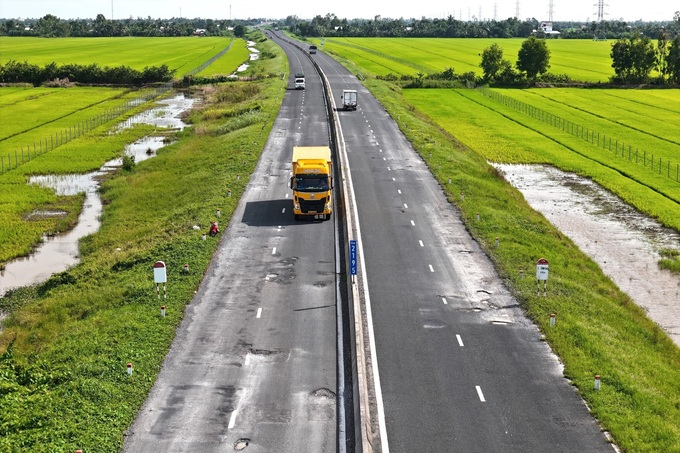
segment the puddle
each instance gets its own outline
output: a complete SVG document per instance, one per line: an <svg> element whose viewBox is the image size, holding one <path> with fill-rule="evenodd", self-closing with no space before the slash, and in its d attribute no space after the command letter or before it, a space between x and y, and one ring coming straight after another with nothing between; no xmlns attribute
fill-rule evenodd
<svg viewBox="0 0 680 453"><path fill-rule="evenodd" d="M254 47L256 43L252 41L248 41L247 43L248 49L250 52L249 56L249 60L252 61L259 59L259 55L260 51ZM236 73L245 71L249 68L249 64L245 63L244 63L237 68Z"/></svg>
<svg viewBox="0 0 680 453"><path fill-rule="evenodd" d="M571 239L580 249L590 256L621 290L625 292L641 307L645 309L649 317L663 328L680 347L680 276L658 268L661 249L670 248L678 250L680 246L680 234L641 214L618 198L590 180L547 166L494 164L511 184L521 191L528 203Z"/></svg>
<svg viewBox="0 0 680 453"><path fill-rule="evenodd" d="M107 162L97 171L86 174L52 175L33 176L29 179L29 183L51 188L59 195L73 195L83 192L87 195L76 226L67 232L53 236L44 236L44 241L30 256L16 259L7 263L5 270L0 272L0 298L8 289L40 283L47 280L53 274L61 272L78 263L78 240L99 230L102 210L102 204L97 192L101 177L122 166L122 158L117 158ZM134 116L120 125L119 129L138 123L150 124L165 128L182 129L186 126L179 117L181 113L191 108L195 100L179 95L175 97L160 101L159 106ZM135 158L137 163L155 156L157 150L165 146L164 137L146 137L126 146L124 154Z"/></svg>

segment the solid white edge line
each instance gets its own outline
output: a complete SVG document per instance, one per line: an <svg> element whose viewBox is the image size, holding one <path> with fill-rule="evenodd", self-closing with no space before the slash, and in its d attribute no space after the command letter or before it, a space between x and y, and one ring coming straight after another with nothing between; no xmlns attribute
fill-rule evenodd
<svg viewBox="0 0 680 453"><path fill-rule="evenodd" d="M360 263L361 275L364 293L364 301L366 308L366 320L368 331L370 350L371 348L371 366L373 374L375 397L382 453L389 453L389 444L386 429L386 421L378 366L378 362L374 331L372 319L372 314L365 262L364 257L359 218L355 203L352 204L353 216L356 221L356 236L359 259ZM345 157L345 166L347 173L348 186L351 193L352 200L356 200L348 159ZM341 126L339 121L337 121L340 139L344 144L344 139ZM387 167L388 171L392 169Z"/></svg>
<svg viewBox="0 0 680 453"><path fill-rule="evenodd" d="M483 394L480 386L475 386L477 392L480 400L481 402L485 402L486 401Z"/></svg>
<svg viewBox="0 0 680 453"><path fill-rule="evenodd" d="M464 345L462 339L462 337L458 334L456 334L456 338L460 347L463 347Z"/></svg>

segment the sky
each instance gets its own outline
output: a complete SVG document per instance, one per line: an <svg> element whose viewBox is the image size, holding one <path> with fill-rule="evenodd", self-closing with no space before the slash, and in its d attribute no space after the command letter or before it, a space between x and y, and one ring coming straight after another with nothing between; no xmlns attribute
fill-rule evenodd
<svg viewBox="0 0 680 453"><path fill-rule="evenodd" d="M341 19L372 18L379 15L383 18L441 18L451 16L459 20L492 19L502 20L515 16L519 7L519 19L534 18L548 21L551 2L552 4L552 21L593 21L598 19L598 3L603 2L604 20L647 21L670 21L680 8L678 0L652 0L648 2L628 0L421 0L416 2L405 0L344 0L335 2L318 0L80 0L0 0L0 18L38 18L51 14L63 19L93 18L102 13L107 19L144 18L170 18L174 17L222 19L240 19L259 18L282 19L288 16L296 16L302 19L310 19L318 15L333 14Z"/></svg>

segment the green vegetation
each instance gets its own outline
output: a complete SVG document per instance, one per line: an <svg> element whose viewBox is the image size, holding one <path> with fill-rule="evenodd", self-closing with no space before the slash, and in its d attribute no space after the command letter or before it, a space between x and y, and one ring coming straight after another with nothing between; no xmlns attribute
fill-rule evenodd
<svg viewBox="0 0 680 453"><path fill-rule="evenodd" d="M457 74L472 72L481 77L483 72L480 66L483 50L495 43L503 50L504 58L514 65L524 39L471 39L457 38L447 39L425 38L333 38L324 40L324 50L340 55L351 60L368 73L383 76L391 74L413 76L416 72L437 73L452 67ZM547 40L546 44L550 53L550 74L566 74L573 80L589 82L607 82L614 74L610 57L611 43L591 40ZM320 40L313 39L318 44Z"/></svg>
<svg viewBox="0 0 680 453"><path fill-rule="evenodd" d="M248 181L247 176L255 167L277 111L285 84L279 77L267 77L255 82L238 82L200 88L205 103L187 119L198 126L179 133L177 142L159 151L157 157L142 162L104 183L101 194L105 205L101 230L81 241L82 263L38 286L14 291L0 299L0 309L11 311L0 338L0 451L71 452L80 449L89 452L120 451L124 432L135 417L155 379L188 302L200 282L217 245L217 240L202 241L193 224L206 228L218 207L225 223L232 214ZM165 302L167 317L162 319L153 284L152 264L163 259L168 269L168 298ZM285 59L271 41L264 40L257 46L277 57L255 62L265 74L280 74L287 70ZM132 377L125 372L128 361L135 366ZM180 273L185 263L189 265L189 274ZM207 116L203 113L221 111L225 114ZM227 197L224 188L231 189L233 197Z"/></svg>
<svg viewBox="0 0 680 453"><path fill-rule="evenodd" d="M247 43L242 39L235 39L232 43L231 49L222 56L202 71L197 74L206 77L223 74L231 74L242 64L249 60L250 51L248 49Z"/></svg>
<svg viewBox="0 0 680 453"><path fill-rule="evenodd" d="M403 90L398 86L378 80L364 68L342 59L350 71L368 76L364 83L381 102L426 162L461 215L467 227L493 261L515 296L543 332L546 340L561 359L566 377L572 381L604 429L611 433L615 442L623 451L638 452L680 451L680 360L680 350L660 328L604 275L599 267L542 216L530 208L521 195L486 161L521 162L545 162L589 175L646 211L656 213L666 224L678 226L680 215L678 203L660 195L657 190L665 184L663 179L650 177L648 183L642 184L614 169L611 162L599 162L585 154L587 142L559 129L553 130L544 123L485 96L477 90ZM551 281L548 297L538 296L534 278L522 278L520 270L532 270L540 257L550 259ZM562 90L525 90L516 92L525 102L537 93L548 99ZM592 387L595 373L601 376L602 388L598 392ZM557 313L557 325L550 328L550 313ZM654 129L647 134L668 137L667 133ZM617 92L614 96L625 96L627 92ZM620 106L625 102L613 99ZM646 137L643 130L637 137ZM496 237L501 245L495 248ZM569 112L578 115L576 108Z"/></svg>
<svg viewBox="0 0 680 453"><path fill-rule="evenodd" d="M232 37L173 37L163 38L125 37L107 37L95 39L87 38L67 38L46 40L41 38L0 36L0 47L3 51L0 57L0 63L4 64L11 60L30 63L42 66L49 63L90 65L95 62L102 67L128 66L141 71L146 67L159 67L164 64L174 71L176 77L191 71L227 47L231 41Z"/></svg>
<svg viewBox="0 0 680 453"><path fill-rule="evenodd" d="M632 160L613 153L577 136L489 98L474 90L459 89L455 90L405 90L404 96L407 101L430 117L453 135L463 144L491 161L509 163L545 163L589 177L616 194L633 206L657 219L667 226L680 230L680 183L675 180L675 166L672 180L651 170ZM637 131L606 119L604 115L608 108L606 104L599 106L593 102L590 113L580 103L584 110L570 109L565 105L554 109L581 124L591 124L600 119L603 131L614 134L621 129L621 137L638 139L638 143L645 143L651 132ZM533 94L543 101L530 104L540 105L550 110L550 96L553 92L558 99L567 94L561 94L562 89L544 90L502 90L512 96L531 102ZM672 145L679 151L678 145L666 142L667 153L672 156ZM623 100L612 98L609 102L623 104ZM584 96L592 94L593 90L581 91ZM667 135L661 131L655 131L662 136ZM658 149L657 157L664 154Z"/></svg>
<svg viewBox="0 0 680 453"><path fill-rule="evenodd" d="M665 249L660 252L662 258L659 262L659 267L662 269L666 269L672 272L676 273L680 273L680 251L673 249Z"/></svg>

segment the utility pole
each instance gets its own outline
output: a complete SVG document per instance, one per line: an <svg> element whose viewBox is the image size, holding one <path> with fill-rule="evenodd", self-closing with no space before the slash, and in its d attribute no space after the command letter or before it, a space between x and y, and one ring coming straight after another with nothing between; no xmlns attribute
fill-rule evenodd
<svg viewBox="0 0 680 453"><path fill-rule="evenodd" d="M597 7L597 20L596 29L594 35L594 40L606 40L605 26L604 17L605 13L603 8L608 5L604 3L604 0L598 0L598 3L594 5Z"/></svg>

